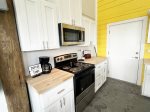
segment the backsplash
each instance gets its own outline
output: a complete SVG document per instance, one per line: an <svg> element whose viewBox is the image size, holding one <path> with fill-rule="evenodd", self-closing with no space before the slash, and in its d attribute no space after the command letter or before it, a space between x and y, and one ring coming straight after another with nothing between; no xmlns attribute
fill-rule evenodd
<svg viewBox="0 0 150 112"><path fill-rule="evenodd" d="M80 57L81 57L80 49L81 50L91 50L91 52L92 56L96 56L95 49L94 51L94 46L90 45L92 46L85 46L87 47L83 46L70 46L62 47L58 49L47 50L43 51L38 51L26 52L22 52L23 54L23 58L25 70L26 75L28 75L29 74L28 67L35 64L39 63L39 57L42 56L49 56L50 58L50 62L52 65L53 68L54 66L54 62L53 57L64 54L71 53L77 53L79 58Z"/></svg>

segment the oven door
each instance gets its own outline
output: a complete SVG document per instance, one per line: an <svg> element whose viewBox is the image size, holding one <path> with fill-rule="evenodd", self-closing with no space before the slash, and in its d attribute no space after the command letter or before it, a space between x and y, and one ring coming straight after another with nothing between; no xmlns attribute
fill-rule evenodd
<svg viewBox="0 0 150 112"><path fill-rule="evenodd" d="M85 71L79 74L75 75L75 81L74 79L75 89L75 97L79 96L80 94L95 82L95 77L94 72L95 74L94 68L89 68L91 69L88 69Z"/></svg>

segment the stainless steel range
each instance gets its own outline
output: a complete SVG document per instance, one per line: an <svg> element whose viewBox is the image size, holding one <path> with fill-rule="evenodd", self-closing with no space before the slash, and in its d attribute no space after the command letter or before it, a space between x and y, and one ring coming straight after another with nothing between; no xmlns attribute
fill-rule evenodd
<svg viewBox="0 0 150 112"><path fill-rule="evenodd" d="M94 65L86 63L82 63L77 61L77 54L75 53L69 53L71 54L67 54L54 57L55 65L56 68L69 72L75 74L74 77L74 86L75 102L76 112L82 112L86 106L87 106L94 96L95 93L94 92L95 77L94 74L95 72Z"/></svg>

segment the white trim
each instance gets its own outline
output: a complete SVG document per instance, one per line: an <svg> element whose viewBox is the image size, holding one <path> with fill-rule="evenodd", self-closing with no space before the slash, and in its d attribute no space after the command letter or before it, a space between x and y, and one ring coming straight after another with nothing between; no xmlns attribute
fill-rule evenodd
<svg viewBox="0 0 150 112"><path fill-rule="evenodd" d="M98 12L97 14L98 8L98 0L95 0L95 17L96 29L96 47L95 45L96 49L96 52L98 52L98 40L97 42L98 38L98 33L97 35L98 25L97 27L98 23L97 20L98 22Z"/></svg>
<svg viewBox="0 0 150 112"><path fill-rule="evenodd" d="M110 26L119 25L119 24L123 24L131 22L139 21L143 21L142 37L141 41L140 52L139 66L138 75L137 81L137 85L141 85L142 68L143 64L144 52L144 48L146 36L146 32L147 28L148 17L146 16L142 17L141 17L127 20L113 23L107 25L107 45L106 54L108 58L109 56L108 57L109 45L109 41L110 43L109 38L109 30Z"/></svg>

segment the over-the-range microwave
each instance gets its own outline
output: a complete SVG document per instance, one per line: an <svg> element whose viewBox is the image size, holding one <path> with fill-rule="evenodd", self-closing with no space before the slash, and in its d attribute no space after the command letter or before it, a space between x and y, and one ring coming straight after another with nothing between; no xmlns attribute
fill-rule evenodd
<svg viewBox="0 0 150 112"><path fill-rule="evenodd" d="M59 28L59 31L60 43L62 46L66 46L75 45L84 44L85 40L85 28L81 27L79 27L75 26L62 23L60 23L58 24Z"/></svg>

